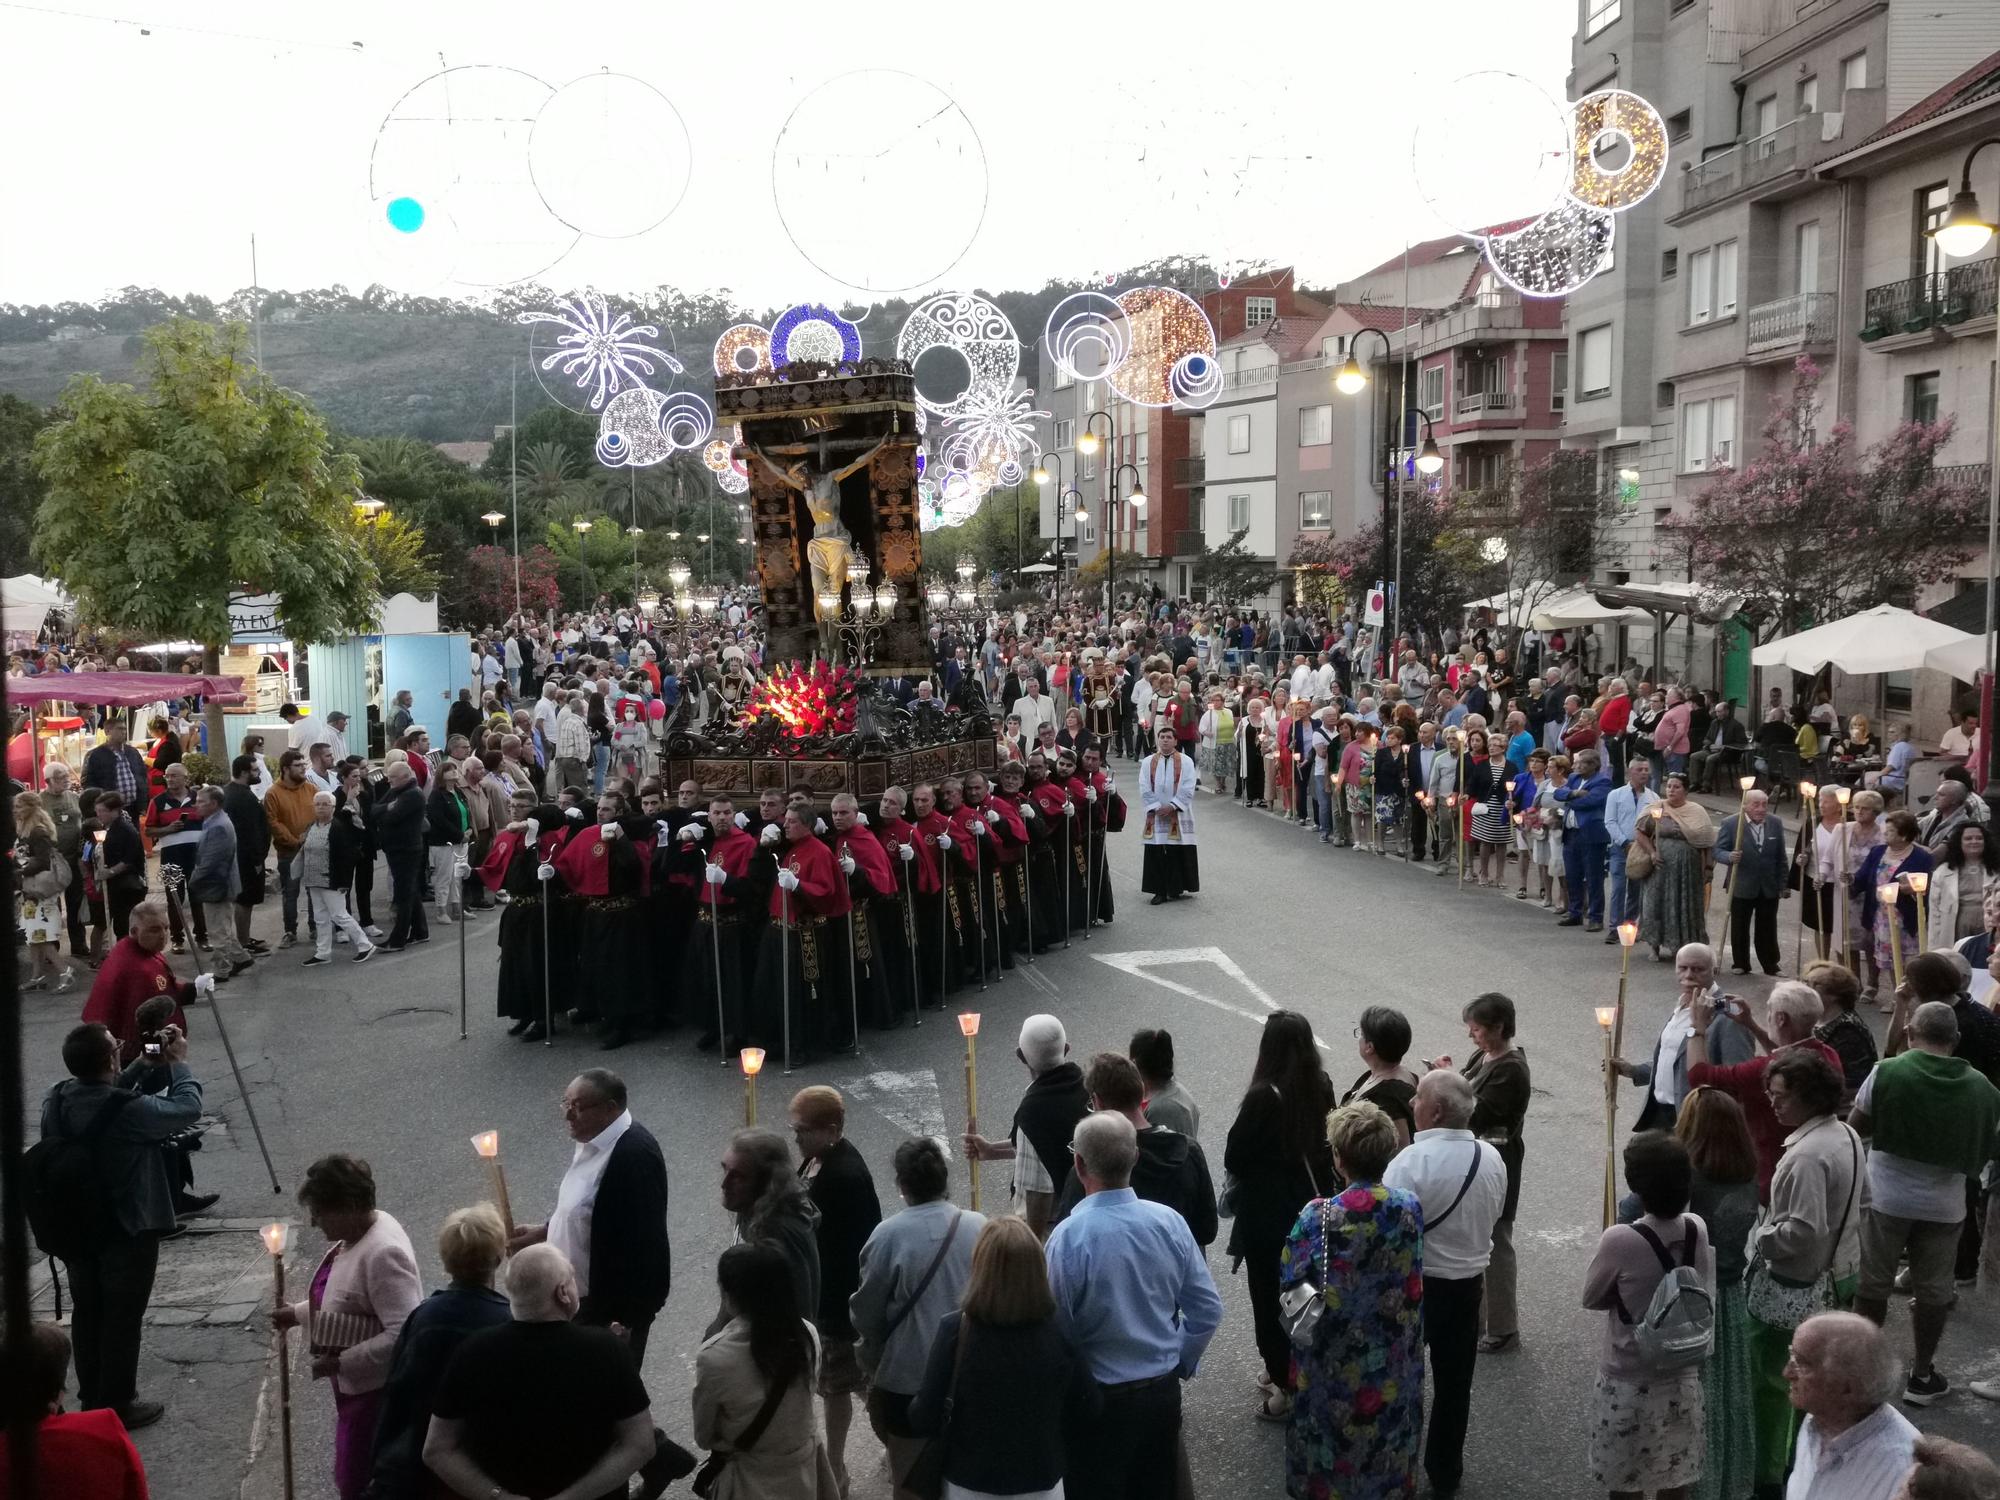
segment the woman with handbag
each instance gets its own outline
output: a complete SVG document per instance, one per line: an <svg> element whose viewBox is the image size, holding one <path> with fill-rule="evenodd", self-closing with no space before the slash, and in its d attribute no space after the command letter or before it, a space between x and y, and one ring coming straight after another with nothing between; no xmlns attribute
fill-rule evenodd
<svg viewBox="0 0 2000 1500"><path fill-rule="evenodd" d="M1010 1216L989 1221L973 1246L970 1275L958 1310L943 1317L931 1347L923 1384L908 1410L909 1425L930 1440L900 1487L927 1500L1064 1500L1063 1474L1067 1441L1083 1435L1100 1408L1099 1387L1056 1320L1043 1247L1023 1218Z"/></svg>
<svg viewBox="0 0 2000 1500"><path fill-rule="evenodd" d="M68 990L74 983L73 971L57 962L56 945L64 933L62 895L68 880L68 865L56 851L56 828L37 793L26 790L15 795L13 806L16 837L13 849L18 896L17 925L29 949L32 976L21 985L24 990L47 989L53 979L57 993Z"/></svg>
<svg viewBox="0 0 2000 1500"><path fill-rule="evenodd" d="M1360 1101L1337 1108L1325 1125L1336 1171L1346 1185L1336 1196L1312 1199L1300 1212L1284 1246L1279 1276L1288 1345L1296 1352L1297 1373L1286 1432L1286 1490L1293 1500L1331 1494L1343 1500L1381 1500L1413 1494L1423 1421L1422 1234L1419 1200L1407 1189L1386 1187L1380 1180L1399 1144L1389 1116L1373 1103Z"/></svg>
<svg viewBox="0 0 2000 1500"><path fill-rule="evenodd" d="M694 1441L710 1453L692 1480L694 1492L708 1500L837 1500L840 1493L821 1437L813 1394L819 1353L818 1335L800 1307L785 1257L769 1245L738 1244L723 1251L716 1270L726 1324L698 1349L692 1398Z"/></svg>
<svg viewBox="0 0 2000 1500"><path fill-rule="evenodd" d="M1749 1320L1750 1390L1756 1448L1755 1477L1760 1489L1783 1484L1799 1419L1784 1374L1794 1331L1808 1316L1851 1304L1859 1270L1860 1197L1865 1163L1859 1136L1836 1116L1844 1092L1841 1074L1818 1052L1794 1048L1773 1058L1764 1076L1767 1095L1777 1121L1789 1131L1771 1182L1768 1212L1750 1239L1750 1263L1744 1283Z"/></svg>
<svg viewBox="0 0 2000 1500"><path fill-rule="evenodd" d="M1322 1125L1336 1095L1319 1059L1310 1021L1298 1013L1280 1010L1267 1017L1251 1082L1228 1134L1224 1160L1234 1214L1228 1249L1234 1263L1246 1265L1256 1344L1263 1366L1258 1382L1264 1393L1256 1414L1272 1422L1287 1420L1291 1406L1292 1349L1279 1310L1279 1270L1284 1246L1304 1205L1333 1188L1333 1163Z"/></svg>

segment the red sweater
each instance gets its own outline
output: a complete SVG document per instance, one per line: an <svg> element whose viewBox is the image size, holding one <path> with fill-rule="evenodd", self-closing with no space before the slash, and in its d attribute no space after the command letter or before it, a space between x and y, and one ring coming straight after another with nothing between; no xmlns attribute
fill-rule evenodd
<svg viewBox="0 0 2000 1500"><path fill-rule="evenodd" d="M170 1022L186 1033L186 1021L180 1007L192 999L192 985L179 981L163 955L144 951L130 935L115 942L95 977L80 1020L105 1024L120 1043L121 1063L129 1063L137 1056L138 1040L134 1016L141 1004L157 995L174 994L177 1006Z"/></svg>
<svg viewBox="0 0 2000 1500"><path fill-rule="evenodd" d="M1768 1204L1771 1180L1789 1130L1777 1121L1764 1089L1764 1076L1772 1057L1767 1053L1733 1065L1705 1063L1691 1065L1687 1073L1690 1087L1714 1087L1734 1098L1743 1109L1756 1153L1760 1202ZM1832 1065L1837 1076L1843 1073L1843 1064L1834 1049L1814 1037L1797 1045L1818 1052Z"/></svg>

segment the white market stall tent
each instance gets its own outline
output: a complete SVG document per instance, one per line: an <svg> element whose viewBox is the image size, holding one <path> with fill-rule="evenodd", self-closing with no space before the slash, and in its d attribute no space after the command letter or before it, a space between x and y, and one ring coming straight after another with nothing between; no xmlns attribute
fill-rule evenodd
<svg viewBox="0 0 2000 1500"><path fill-rule="evenodd" d="M1936 665L1928 659L1932 653L1949 648L1984 650L1981 638L1893 605L1884 604L1753 648L1752 664L1759 667L1782 667L1811 676L1831 665L1851 676L1913 671Z"/></svg>
<svg viewBox="0 0 2000 1500"><path fill-rule="evenodd" d="M6 632L32 635L40 630L51 610L67 612L72 603L58 586L31 574L0 579L0 625Z"/></svg>

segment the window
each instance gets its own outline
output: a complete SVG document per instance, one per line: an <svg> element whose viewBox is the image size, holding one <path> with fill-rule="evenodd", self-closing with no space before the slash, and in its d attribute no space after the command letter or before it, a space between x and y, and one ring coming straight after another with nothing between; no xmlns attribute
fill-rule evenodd
<svg viewBox="0 0 2000 1500"><path fill-rule="evenodd" d="M1818 112L1819 106L1818 80L1815 74L1800 80L1797 87L1797 114L1802 115L1810 115Z"/></svg>
<svg viewBox="0 0 2000 1500"><path fill-rule="evenodd" d="M1080 481L1094 480L1098 473L1098 458L1094 455L1079 455L1077 476Z"/></svg>
<svg viewBox="0 0 2000 1500"><path fill-rule="evenodd" d="M1326 530L1331 528L1331 491L1314 491L1300 493L1300 528L1304 530Z"/></svg>
<svg viewBox="0 0 2000 1500"><path fill-rule="evenodd" d="M1737 309L1737 289L1738 241L1732 240L1691 252L1688 258L1688 295L1686 324L1691 327L1707 323L1713 319L1733 316Z"/></svg>
<svg viewBox="0 0 2000 1500"><path fill-rule="evenodd" d="M1802 294L1818 292L1820 227L1817 221L1808 221L1797 226L1795 232L1796 290Z"/></svg>
<svg viewBox="0 0 2000 1500"><path fill-rule="evenodd" d="M1274 321L1277 316L1277 308L1276 299L1271 297L1247 297L1245 301L1246 326L1254 327Z"/></svg>
<svg viewBox="0 0 2000 1500"><path fill-rule="evenodd" d="M1205 531L1205 492L1197 491L1190 496L1190 520L1193 529L1198 532Z"/></svg>
<svg viewBox="0 0 2000 1500"><path fill-rule="evenodd" d="M1682 473L1700 473L1733 465L1736 410L1736 398L1731 395L1683 403L1681 420L1682 442Z"/></svg>
<svg viewBox="0 0 2000 1500"><path fill-rule="evenodd" d="M1580 400L1610 395L1612 387L1612 326L1606 324L1580 332L1577 340L1579 372L1578 394Z"/></svg>
<svg viewBox="0 0 2000 1500"><path fill-rule="evenodd" d="M1565 409L1569 380L1569 353L1565 348L1553 352L1551 364L1551 382L1550 409L1558 413Z"/></svg>
<svg viewBox="0 0 2000 1500"><path fill-rule="evenodd" d="M1441 364L1422 368L1419 373L1419 390L1418 405L1428 415L1435 419L1443 413L1446 368Z"/></svg>
<svg viewBox="0 0 2000 1500"><path fill-rule="evenodd" d="M1074 419L1060 419L1054 423L1054 447L1062 450L1074 447Z"/></svg>
<svg viewBox="0 0 2000 1500"><path fill-rule="evenodd" d="M1329 403L1301 408L1300 413L1299 447L1330 444L1332 439L1332 408Z"/></svg>
<svg viewBox="0 0 2000 1500"><path fill-rule="evenodd" d="M1668 248L1662 252L1661 263L1661 280L1673 279L1678 273L1678 248Z"/></svg>
<svg viewBox="0 0 2000 1500"><path fill-rule="evenodd" d="M1933 371L1908 376L1905 382L1905 415L1909 421L1931 423L1938 419L1940 373Z"/></svg>
<svg viewBox="0 0 2000 1500"><path fill-rule="evenodd" d="M1688 259L1689 273L1686 325L1695 326L1709 322L1713 315L1713 249L1703 248L1691 253Z"/></svg>
<svg viewBox="0 0 2000 1500"><path fill-rule="evenodd" d="M1247 414L1231 415L1228 420L1228 451L1232 454L1247 454L1251 449L1251 416Z"/></svg>
<svg viewBox="0 0 2000 1500"><path fill-rule="evenodd" d="M1085 507L1077 512L1078 528L1078 535L1081 542L1095 544L1097 539L1096 532L1095 515Z"/></svg>
<svg viewBox="0 0 2000 1500"><path fill-rule="evenodd" d="M1668 117L1666 123L1669 142L1676 143L1690 138L1692 134L1691 110L1682 110Z"/></svg>
<svg viewBox="0 0 2000 1500"><path fill-rule="evenodd" d="M1753 107L1754 136L1760 138L1769 137L1778 127L1778 103L1776 95L1770 95L1756 101ZM1768 157L1776 147L1769 139L1763 139L1759 145L1758 154L1759 160Z"/></svg>
<svg viewBox="0 0 2000 1500"><path fill-rule="evenodd" d="M1849 91L1865 89L1868 84L1867 54L1863 52L1849 56L1841 61L1841 79L1843 96ZM1843 108L1847 107L1843 99Z"/></svg>
<svg viewBox="0 0 2000 1500"><path fill-rule="evenodd" d="M1329 362L1342 362L1347 358L1350 351L1350 335L1345 334L1329 335L1322 342L1322 358Z"/></svg>
<svg viewBox="0 0 2000 1500"><path fill-rule="evenodd" d="M1950 189L1948 184L1940 183L1917 190L1914 220L1914 245L1913 262L1919 275L1937 275L1944 270L1945 254L1930 232L1943 222L1948 212Z"/></svg>
<svg viewBox="0 0 2000 1500"><path fill-rule="evenodd" d="M1188 423L1188 455L1192 460L1205 457L1205 418L1196 415Z"/></svg>
<svg viewBox="0 0 2000 1500"><path fill-rule="evenodd" d="M1586 0L1585 11L1585 37L1593 37L1618 20L1622 13L1622 0Z"/></svg>
<svg viewBox="0 0 2000 1500"><path fill-rule="evenodd" d="M1250 523L1250 496L1246 494L1233 494L1228 497L1228 529L1233 534L1238 531L1246 530Z"/></svg>
<svg viewBox="0 0 2000 1500"><path fill-rule="evenodd" d="M1066 366L1058 364L1056 370L1055 389L1068 389L1074 386L1074 377Z"/></svg>
<svg viewBox="0 0 2000 1500"><path fill-rule="evenodd" d="M1676 400L1676 388L1673 381L1662 381L1656 385L1656 406L1660 409L1668 409L1674 407Z"/></svg>

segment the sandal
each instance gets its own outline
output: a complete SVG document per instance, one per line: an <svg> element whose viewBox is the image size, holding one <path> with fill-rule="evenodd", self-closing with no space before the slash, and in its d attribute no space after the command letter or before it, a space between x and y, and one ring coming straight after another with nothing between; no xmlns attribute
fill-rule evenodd
<svg viewBox="0 0 2000 1500"><path fill-rule="evenodd" d="M1259 1403L1255 1414L1258 1420L1274 1423L1281 1423L1288 1421L1292 1406L1292 1397L1287 1393L1274 1390ZM1273 1401L1278 1403L1274 1408Z"/></svg>
<svg viewBox="0 0 2000 1500"><path fill-rule="evenodd" d="M1484 1335L1478 1340L1477 1349L1479 1353L1486 1354L1501 1352L1513 1346L1519 1340L1517 1331L1498 1335Z"/></svg>

